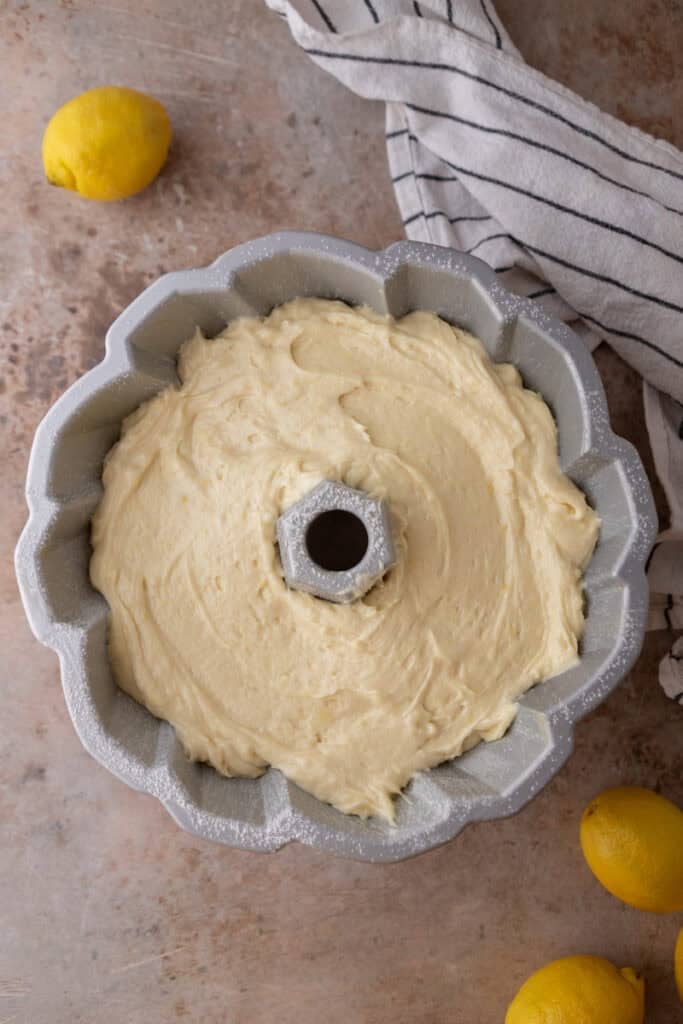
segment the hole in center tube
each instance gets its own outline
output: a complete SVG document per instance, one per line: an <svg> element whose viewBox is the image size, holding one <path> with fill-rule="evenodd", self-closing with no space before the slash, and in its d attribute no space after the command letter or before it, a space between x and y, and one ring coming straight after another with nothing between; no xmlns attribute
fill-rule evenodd
<svg viewBox="0 0 683 1024"><path fill-rule="evenodd" d="M352 569L361 562L367 551L369 540L365 525L355 514L342 509L332 509L322 513L311 522L306 533L306 546L311 559L321 568L328 571L340 572Z"/></svg>

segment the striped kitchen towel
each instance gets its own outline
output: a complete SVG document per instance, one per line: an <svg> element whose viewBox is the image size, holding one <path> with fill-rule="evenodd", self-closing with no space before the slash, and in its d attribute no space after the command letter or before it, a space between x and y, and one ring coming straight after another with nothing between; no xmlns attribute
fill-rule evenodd
<svg viewBox="0 0 683 1024"><path fill-rule="evenodd" d="M605 339L644 379L646 414L655 461L671 506L671 527L662 533L650 562L651 628L683 629L683 155L673 147L617 120L525 64L488 0L267 0L268 6L286 18L293 37L309 57L359 95L386 102L387 157L407 236L476 254L499 273L508 287L543 304L548 313L568 322L592 349ZM669 695L683 702L683 657L674 649L662 664L660 678Z"/></svg>

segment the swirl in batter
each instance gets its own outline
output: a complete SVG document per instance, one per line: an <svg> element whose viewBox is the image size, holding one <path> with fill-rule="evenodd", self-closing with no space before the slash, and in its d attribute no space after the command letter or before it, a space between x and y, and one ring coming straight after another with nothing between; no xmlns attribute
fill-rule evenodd
<svg viewBox="0 0 683 1024"><path fill-rule="evenodd" d="M558 465L555 422L541 397L524 388L514 367L492 364L479 341L432 314L417 312L396 320L337 302L299 298L274 310L266 319L240 318L212 341L198 333L179 352L180 387L167 389L129 417L104 466L104 497L93 519L91 580L110 602L110 658L120 687L174 727L190 758L209 762L224 775L256 777L271 763L299 785L345 812L394 818L393 798L415 773L458 755L479 741L500 738L515 716L515 700L531 686L573 664L583 624L581 574L597 540L598 518ZM336 479L389 501L399 560L386 579L353 605L335 605L285 587L274 538L277 516L323 479Z"/></svg>

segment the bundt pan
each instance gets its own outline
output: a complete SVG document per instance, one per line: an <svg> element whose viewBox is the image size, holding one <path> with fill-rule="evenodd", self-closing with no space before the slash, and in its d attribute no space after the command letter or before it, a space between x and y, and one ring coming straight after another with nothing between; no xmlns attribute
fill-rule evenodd
<svg viewBox="0 0 683 1024"><path fill-rule="evenodd" d="M656 519L649 485L635 449L612 433L602 386L588 350L568 328L503 288L485 263L453 250L404 241L376 253L339 239L306 233L281 233L235 247L207 268L165 274L126 309L107 333L105 359L70 388L40 424L33 444L27 482L28 521L16 550L16 569L25 608L35 636L59 655L65 699L79 737L92 756L128 785L158 798L181 827L206 839L257 851L272 851L294 840L342 855L370 861L391 861L414 855L451 839L469 822L501 817L517 811L551 779L571 753L574 723L606 697L633 664L642 644L647 604L644 565L655 535ZM198 325L208 337L216 334L236 316L268 313L274 306L298 296L337 298L399 317L413 309L430 310L480 337L493 360L514 362L528 386L541 393L557 418L561 466L584 492L603 520L599 542L585 576L586 626L578 665L534 687L521 701L517 720L502 740L480 744L465 755L415 777L397 804L397 825L347 816L309 795L272 768L257 780L226 779L207 766L188 761L170 725L158 720L116 687L106 651L108 604L89 584L89 521L102 493L100 478L104 456L118 437L122 419L149 397L176 381L175 360L178 349Z"/></svg>

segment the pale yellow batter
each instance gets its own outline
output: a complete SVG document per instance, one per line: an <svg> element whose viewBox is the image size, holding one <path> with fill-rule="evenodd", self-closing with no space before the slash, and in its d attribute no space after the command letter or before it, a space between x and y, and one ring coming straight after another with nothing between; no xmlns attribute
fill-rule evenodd
<svg viewBox="0 0 683 1024"><path fill-rule="evenodd" d="M477 340L428 313L413 313L398 321L336 302L297 299L273 311L267 319L238 319L213 341L198 334L180 350L180 387L165 391L129 417L104 469L105 494L93 520L92 579L111 607L110 654L118 682L128 693L174 725L190 757L210 762L225 775L257 776L271 763L308 791L348 813L394 817L393 798L415 773L461 753L479 740L500 738L515 716L515 700L534 683L573 663L582 626L581 572L595 545L599 522L580 492L559 470L554 422L544 401L523 387L513 366L492 364ZM323 479L337 479L389 500L399 561L384 581L357 603L339 606L286 588L274 541L277 515Z"/></svg>

